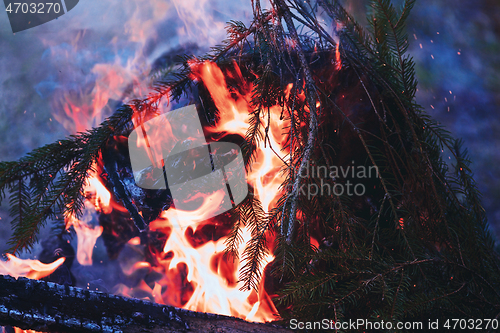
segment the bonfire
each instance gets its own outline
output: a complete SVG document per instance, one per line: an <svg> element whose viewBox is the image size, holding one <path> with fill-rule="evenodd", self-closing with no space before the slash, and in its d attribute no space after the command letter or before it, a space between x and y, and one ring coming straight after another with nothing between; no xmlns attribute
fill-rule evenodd
<svg viewBox="0 0 500 333"><path fill-rule="evenodd" d="M90 130L80 123L77 134L37 149L19 161L0 163L0 190L9 192L14 231L8 262L0 262L0 274L44 281L4 278L5 292L0 291L0 324L45 331L58 330L104 331L157 326L176 330L198 327L200 318L217 327L234 318L234 327L247 327L248 322L271 323L276 326L257 325L255 329L311 328L344 329L343 323L365 318L362 329L385 322L423 322L453 318L494 318L500 310L499 265L464 149L414 103L417 85L403 25L415 1L406 1L399 12L389 1L373 0L367 30L359 25L336 1L272 1L265 9L258 0L252 2L254 17L249 26L237 21L227 24L228 40L205 56L183 55L173 61L171 52L147 94L143 83L134 90L148 97L130 98L98 126ZM33 246L39 228L52 220L58 235L44 241L39 260L21 260L13 254ZM65 107L68 117L77 120L83 107L68 97ZM57 291L54 296L66 306L43 306L46 289ZM445 147L455 158L454 170L449 170L440 155ZM94 251L98 238L103 242L107 258L98 261ZM97 113L106 94L85 108ZM99 310L83 314L73 309L90 304ZM33 290L33 305L24 294L24 289ZM72 236L76 236L76 252L69 243ZM81 272L94 272L91 279Z"/></svg>

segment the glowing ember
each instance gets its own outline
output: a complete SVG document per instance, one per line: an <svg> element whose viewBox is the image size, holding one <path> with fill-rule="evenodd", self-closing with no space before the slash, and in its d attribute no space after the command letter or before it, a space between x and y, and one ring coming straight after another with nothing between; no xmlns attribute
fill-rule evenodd
<svg viewBox="0 0 500 333"><path fill-rule="evenodd" d="M201 201L201 205L194 212L172 208L161 213L158 219L150 223L150 231L163 233L168 237L161 251L155 251L143 245L138 237L132 239L125 245L142 253L142 257L120 262L122 272L129 278L140 277L134 286L119 283L113 290L116 294L132 297L143 298L196 311L209 312L240 317L246 320L263 322L276 320L277 311L264 287L264 278L260 281L259 290L242 290L237 278L241 263L224 257L226 236L193 244L191 236L208 224L216 225L218 217L205 221L217 207L224 194L220 191L194 198ZM234 62L234 72L224 74L218 66L210 62L196 63L191 63L194 79L203 81L219 111L220 121L213 127L205 130L215 136L230 134L245 135L249 127L249 115L252 109L250 104L252 85L244 79L239 67ZM291 122L281 116L281 106L274 105L261 115L262 129L269 125L269 133L261 133L266 140L256 147L255 160L248 172L247 180L266 213L272 210L282 192L280 187L284 180L281 170L285 164L288 152L282 149L288 139L285 130ZM91 170L84 189L86 200L82 217L65 216L67 229L73 226L78 238L77 259L81 265L92 265L92 252L98 238L104 229L93 222L97 213L108 214L115 209L124 210L114 201L97 174ZM102 108L107 100L123 87L124 74L107 67L100 70L102 79L90 95L75 101L65 95L65 116L72 120L72 131L81 131L95 125L95 119L103 116L96 111ZM135 117L134 126L143 128L154 141L146 142L145 137L138 137L136 144L140 147L149 147L153 155L159 155L164 148L155 144L174 144L172 130L167 127L155 134L148 127L147 119ZM243 86L240 93L228 89L224 75L236 75ZM242 253L251 236L249 229L243 228L243 240L238 251ZM262 269L275 258L268 254L262 263ZM60 259L53 264L53 270L42 276L50 274L65 259ZM152 162L162 160L154 156L149 156ZM292 88L291 83L285 90L288 96ZM30 275L38 279L43 275ZM299 94L298 99L305 99L303 95Z"/></svg>
<svg viewBox="0 0 500 333"><path fill-rule="evenodd" d="M15 333L37 333L37 331L31 330L23 330L19 328L15 327L14 328ZM4 330L3 332L5 332Z"/></svg>
<svg viewBox="0 0 500 333"><path fill-rule="evenodd" d="M338 70L339 71L342 67L340 51L340 42L338 42L336 46L336 53L335 51L336 59L336 70Z"/></svg>

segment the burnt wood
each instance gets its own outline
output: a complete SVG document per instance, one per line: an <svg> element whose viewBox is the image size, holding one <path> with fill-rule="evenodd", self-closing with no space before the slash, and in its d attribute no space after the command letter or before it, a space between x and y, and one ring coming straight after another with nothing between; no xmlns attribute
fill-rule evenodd
<svg viewBox="0 0 500 333"><path fill-rule="evenodd" d="M142 300L120 296L37 280L21 277L17 279L7 275L0 275L0 325L7 326L14 326L24 329L31 329L39 331L49 332L206 332L212 331L223 332L284 332L289 331L279 326L269 324L249 323L237 318L213 314L195 312Z"/></svg>

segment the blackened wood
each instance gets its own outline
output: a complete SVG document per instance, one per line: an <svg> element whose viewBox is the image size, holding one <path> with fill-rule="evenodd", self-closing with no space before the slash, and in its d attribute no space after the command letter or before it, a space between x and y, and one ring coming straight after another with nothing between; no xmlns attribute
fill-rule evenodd
<svg viewBox="0 0 500 333"><path fill-rule="evenodd" d="M103 149L102 153L102 157L104 165L104 168L108 176L108 180L112 185L115 193L118 199L122 201L123 204L128 211L136 226L138 230L142 231L146 229L146 224L144 220L137 207L131 199L131 196L118 173L117 169L118 167L117 162L108 150Z"/></svg>
<svg viewBox="0 0 500 333"><path fill-rule="evenodd" d="M222 332L284 332L288 330L272 325L246 322L240 319L220 315L195 312L132 298L125 297L37 280L0 275L0 325L7 326L13 326L40 331L61 332L182 332L205 332L208 327L216 328Z"/></svg>

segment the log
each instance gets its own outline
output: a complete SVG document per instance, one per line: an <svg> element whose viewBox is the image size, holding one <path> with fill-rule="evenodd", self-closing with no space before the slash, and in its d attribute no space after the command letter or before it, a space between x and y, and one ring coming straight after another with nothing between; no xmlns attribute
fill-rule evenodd
<svg viewBox="0 0 500 333"><path fill-rule="evenodd" d="M208 332L212 331L223 332L289 332L289 330L274 324L250 323L238 318L214 314L196 312L142 300L120 296L37 280L21 277L17 279L7 275L0 275L0 326L14 326L25 329L49 332L192 332Z"/></svg>

